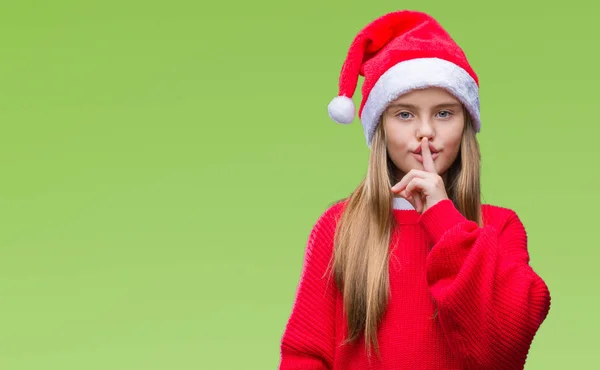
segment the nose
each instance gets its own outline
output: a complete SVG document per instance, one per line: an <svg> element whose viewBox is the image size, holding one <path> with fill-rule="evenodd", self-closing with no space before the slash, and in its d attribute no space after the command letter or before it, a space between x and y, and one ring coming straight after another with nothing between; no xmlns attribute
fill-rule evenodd
<svg viewBox="0 0 600 370"><path fill-rule="evenodd" d="M433 127L431 123L428 119L422 119L417 129L417 136L420 142L425 136L429 139L431 139L434 135L434 131Z"/></svg>

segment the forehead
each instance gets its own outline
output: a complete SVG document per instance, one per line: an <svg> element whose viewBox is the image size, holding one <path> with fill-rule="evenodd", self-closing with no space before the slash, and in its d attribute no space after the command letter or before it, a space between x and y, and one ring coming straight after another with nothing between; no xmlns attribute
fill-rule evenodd
<svg viewBox="0 0 600 370"><path fill-rule="evenodd" d="M434 105L441 103L445 103L460 104L460 101L453 95L445 89L437 87L427 87L429 88L416 89L402 95L390 103L391 104L403 103L421 106L421 105L425 106Z"/></svg>

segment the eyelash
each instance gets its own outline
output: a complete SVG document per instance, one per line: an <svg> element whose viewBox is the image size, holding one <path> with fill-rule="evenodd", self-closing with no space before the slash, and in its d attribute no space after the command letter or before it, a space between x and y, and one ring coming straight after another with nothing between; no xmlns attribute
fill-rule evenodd
<svg viewBox="0 0 600 370"><path fill-rule="evenodd" d="M448 116L441 118L443 119L447 119L451 117L452 117L453 113L452 112L447 110L442 110L444 111L440 111L440 113L444 112L448 113ZM411 113L404 111L397 113L396 116L396 117L400 117L402 119L400 116L401 114L406 113Z"/></svg>

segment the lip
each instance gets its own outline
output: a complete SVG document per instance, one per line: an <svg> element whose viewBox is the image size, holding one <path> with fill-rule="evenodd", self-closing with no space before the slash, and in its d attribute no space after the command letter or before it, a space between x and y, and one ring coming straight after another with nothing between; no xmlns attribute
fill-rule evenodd
<svg viewBox="0 0 600 370"><path fill-rule="evenodd" d="M422 163L423 162L423 158L421 154L412 152L414 153L413 154L417 159L418 161ZM432 159L435 160L439 155L439 153L437 152L433 153L432 154Z"/></svg>
<svg viewBox="0 0 600 370"><path fill-rule="evenodd" d="M430 151L432 154L435 153L440 152L431 144L429 144L429 147ZM420 144L413 152L417 154L420 154L422 150L422 146Z"/></svg>

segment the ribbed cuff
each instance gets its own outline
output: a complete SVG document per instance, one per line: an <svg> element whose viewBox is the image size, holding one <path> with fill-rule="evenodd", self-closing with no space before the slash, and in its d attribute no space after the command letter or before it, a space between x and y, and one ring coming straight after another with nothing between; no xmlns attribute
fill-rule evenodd
<svg viewBox="0 0 600 370"><path fill-rule="evenodd" d="M468 221L458 210L450 199L444 199L425 211L420 217L419 222L426 231L433 243L437 244L441 237L450 229L460 223Z"/></svg>

